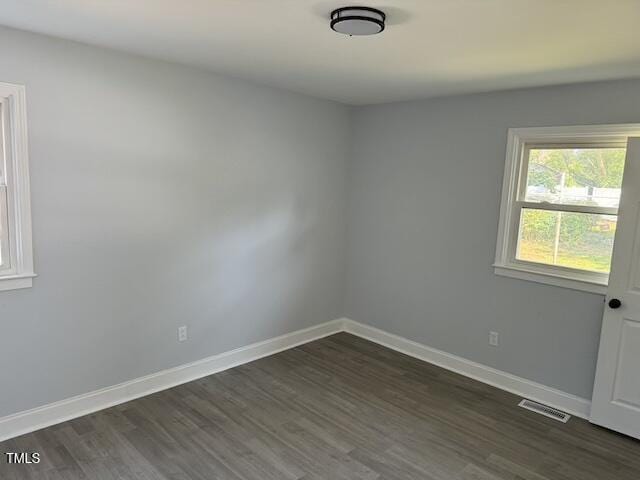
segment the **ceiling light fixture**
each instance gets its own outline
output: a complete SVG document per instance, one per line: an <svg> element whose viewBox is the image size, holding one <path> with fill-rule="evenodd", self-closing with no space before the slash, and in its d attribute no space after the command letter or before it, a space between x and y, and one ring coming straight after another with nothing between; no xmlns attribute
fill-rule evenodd
<svg viewBox="0 0 640 480"><path fill-rule="evenodd" d="M372 7L351 6L336 9L331 12L331 21L330 26L335 32L346 34L350 36L357 35L371 35L381 33L385 28L385 23L386 15L381 11Z"/></svg>

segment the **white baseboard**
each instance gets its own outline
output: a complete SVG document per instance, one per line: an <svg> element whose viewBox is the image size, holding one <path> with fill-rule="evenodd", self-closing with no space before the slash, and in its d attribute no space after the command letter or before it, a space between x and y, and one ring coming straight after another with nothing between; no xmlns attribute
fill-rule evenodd
<svg viewBox="0 0 640 480"><path fill-rule="evenodd" d="M0 441L18 436L157 392L240 365L343 331L350 333L400 352L526 398L546 404L579 417L589 418L590 401L445 352L352 320L343 318L242 347L187 364L179 366L98 390L0 418Z"/></svg>
<svg viewBox="0 0 640 480"><path fill-rule="evenodd" d="M342 331L344 322L341 318L322 324L242 347L187 364L165 370L116 385L66 399L46 405L0 418L0 441L11 438L75 418L185 383L200 378L286 350L305 343Z"/></svg>
<svg viewBox="0 0 640 480"><path fill-rule="evenodd" d="M509 392L553 407L568 413L585 419L589 419L591 401L541 384L498 370L427 346L361 323L348 319L344 319L344 331L366 339L400 352Z"/></svg>

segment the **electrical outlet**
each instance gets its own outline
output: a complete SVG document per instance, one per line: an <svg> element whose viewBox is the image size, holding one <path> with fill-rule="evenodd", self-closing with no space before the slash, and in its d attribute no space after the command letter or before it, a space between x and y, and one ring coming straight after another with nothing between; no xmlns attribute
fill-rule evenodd
<svg viewBox="0 0 640 480"><path fill-rule="evenodd" d="M178 341L181 342L186 341L188 337L188 334L187 327L185 324L184 326L180 326L178 329Z"/></svg>
<svg viewBox="0 0 640 480"><path fill-rule="evenodd" d="M489 331L489 344L492 346L498 346L499 344L499 334L500 333L491 331L490 333Z"/></svg>

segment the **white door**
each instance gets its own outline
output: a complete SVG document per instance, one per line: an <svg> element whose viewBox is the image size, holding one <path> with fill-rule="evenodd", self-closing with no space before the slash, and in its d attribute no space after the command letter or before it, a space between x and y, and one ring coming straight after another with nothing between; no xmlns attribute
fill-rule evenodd
<svg viewBox="0 0 640 480"><path fill-rule="evenodd" d="M622 193L607 296L605 306L591 411L591 422L640 439L640 138L630 138L627 146L626 163L622 185Z"/></svg>

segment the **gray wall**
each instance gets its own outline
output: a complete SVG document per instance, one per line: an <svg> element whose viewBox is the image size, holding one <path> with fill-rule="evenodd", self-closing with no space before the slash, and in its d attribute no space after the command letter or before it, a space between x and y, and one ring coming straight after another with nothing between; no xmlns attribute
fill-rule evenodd
<svg viewBox="0 0 640 480"><path fill-rule="evenodd" d="M0 81L27 84L36 278L34 288L0 293L0 416L69 397L344 315L467 358L585 397L590 397L603 297L495 276L492 270L507 127L640 121L640 82L628 81L456 97L353 109L191 69L0 27ZM176 342L176 327L187 323L191 337L185 344ZM500 348L487 346L488 330L501 332ZM347 202L349 206L349 245L346 253Z"/></svg>
<svg viewBox="0 0 640 480"><path fill-rule="evenodd" d="M464 96L360 108L355 112L352 168L350 172L350 211L346 316L443 350L586 398L591 394L603 304L602 296L495 276L491 267L495 252L501 183L503 174L507 128L511 127L630 122L640 122L640 81L625 81ZM500 331L502 344L497 348L488 346L488 331Z"/></svg>
<svg viewBox="0 0 640 480"><path fill-rule="evenodd" d="M177 66L7 29L0 29L0 81L27 85L36 279L31 289L0 293L0 416L96 389L342 316L344 281L346 163L349 147L349 112L346 107ZM188 324L191 338L183 344L176 341L176 328Z"/></svg>

